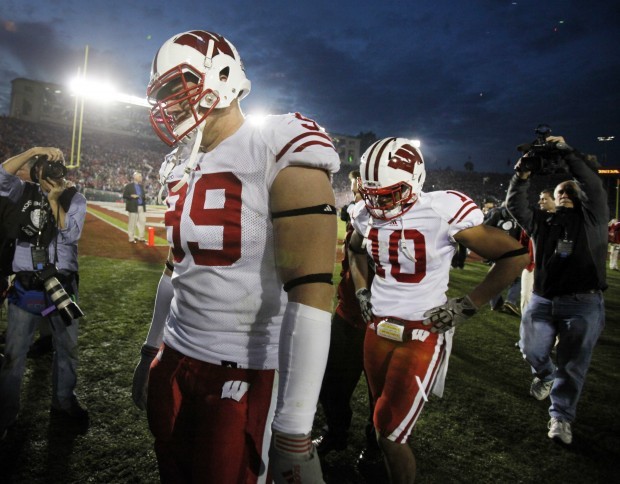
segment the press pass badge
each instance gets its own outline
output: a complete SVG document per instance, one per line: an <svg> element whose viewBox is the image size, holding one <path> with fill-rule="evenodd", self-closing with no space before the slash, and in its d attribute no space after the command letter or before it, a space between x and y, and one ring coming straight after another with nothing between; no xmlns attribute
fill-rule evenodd
<svg viewBox="0 0 620 484"><path fill-rule="evenodd" d="M34 270L42 270L48 262L47 257L47 253L46 248L33 246L31 249L32 262Z"/></svg>
<svg viewBox="0 0 620 484"><path fill-rule="evenodd" d="M557 245L555 253L561 258L566 258L572 254L574 242L570 240L566 239L559 239Z"/></svg>

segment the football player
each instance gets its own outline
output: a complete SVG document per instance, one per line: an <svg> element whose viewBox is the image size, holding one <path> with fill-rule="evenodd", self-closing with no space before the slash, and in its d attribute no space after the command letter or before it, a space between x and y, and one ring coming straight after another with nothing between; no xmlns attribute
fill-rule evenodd
<svg viewBox="0 0 620 484"><path fill-rule="evenodd" d="M516 278L528 261L527 250L502 230L484 225L482 212L468 196L456 191L423 192L425 169L423 156L411 140L391 137L377 141L364 153L361 162L360 190L364 200L357 204L353 212L354 233L349 246L352 253L351 268L361 306L368 323L364 348L364 366L375 403L374 424L393 484L414 482L416 469L415 456L406 442L430 393L442 396L446 371L455 327L475 314L477 309ZM469 293L458 298L447 299L450 266L457 243L496 263L480 284ZM366 253L371 256L375 264L375 275L369 291L366 285Z"/></svg>
<svg viewBox="0 0 620 484"><path fill-rule="evenodd" d="M151 104L151 123L159 138L176 149L164 174L168 192L165 220L174 268L171 280L174 294L165 323L162 348L152 363L148 379L147 411L162 482L264 482L270 477L280 483L293 476L300 482L322 482L320 463L309 438L328 351L333 291L332 280L337 234L335 201L329 175L339 169L339 159L329 136L312 120L297 113L267 117L261 125L245 118L238 103L251 91L237 50L226 38L214 33L198 30L175 35L161 46L153 61L147 96Z"/></svg>

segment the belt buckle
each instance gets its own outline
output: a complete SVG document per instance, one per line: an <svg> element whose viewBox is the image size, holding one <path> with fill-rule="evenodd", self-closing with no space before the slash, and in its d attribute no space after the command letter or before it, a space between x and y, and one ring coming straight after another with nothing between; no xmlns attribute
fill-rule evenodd
<svg viewBox="0 0 620 484"><path fill-rule="evenodd" d="M388 318L380 321L376 326L376 334L381 337L395 341L402 342L404 341L404 331L405 329L403 325L394 322Z"/></svg>

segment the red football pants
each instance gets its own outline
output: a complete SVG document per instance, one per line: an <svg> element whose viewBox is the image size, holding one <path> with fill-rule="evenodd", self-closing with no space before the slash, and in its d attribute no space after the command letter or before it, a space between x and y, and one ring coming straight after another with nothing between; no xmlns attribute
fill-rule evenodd
<svg viewBox="0 0 620 484"><path fill-rule="evenodd" d="M406 342L397 342L378 336L373 329L367 329L364 346L364 365L375 404L373 423L381 436L398 443L404 443L411 433L425 403L424 395L429 395L435 381L439 367L445 356L445 339L443 335L432 333L420 322L408 322L405 326L407 330L419 330L415 333L419 339Z"/></svg>
<svg viewBox="0 0 620 484"><path fill-rule="evenodd" d="M268 443L264 441L267 420L271 404L275 370L257 370L230 368L203 362L186 356L165 345L161 360L155 359L151 367L149 378L147 411L150 430L155 438L155 449L162 483L191 483L253 484L257 482L258 476L266 474Z"/></svg>

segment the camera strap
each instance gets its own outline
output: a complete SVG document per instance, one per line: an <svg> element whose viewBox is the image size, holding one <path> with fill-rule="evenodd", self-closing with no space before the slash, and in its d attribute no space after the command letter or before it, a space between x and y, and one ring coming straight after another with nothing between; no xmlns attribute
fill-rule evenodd
<svg viewBox="0 0 620 484"><path fill-rule="evenodd" d="M12 228L9 233L14 233L14 237L20 241L44 247L49 245L56 235L56 229L53 223L47 223L51 217L51 210L44 195L39 190L39 185L27 182L24 187L24 191L19 201L16 205L16 211L10 222Z"/></svg>

